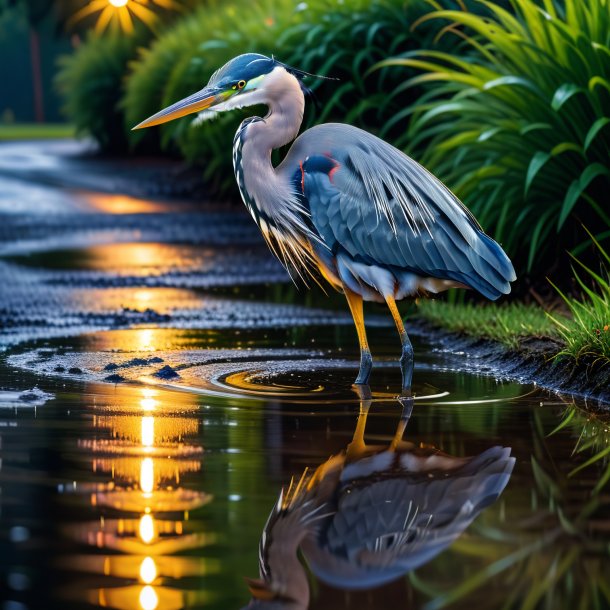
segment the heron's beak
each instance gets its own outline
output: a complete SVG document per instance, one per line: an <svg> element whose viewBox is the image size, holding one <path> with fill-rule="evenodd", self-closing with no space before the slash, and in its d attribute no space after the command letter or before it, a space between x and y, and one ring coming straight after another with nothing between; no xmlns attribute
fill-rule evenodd
<svg viewBox="0 0 610 610"><path fill-rule="evenodd" d="M226 98L221 89L206 87L200 91L184 99L177 102L148 118L135 126L132 130L145 128L154 126L194 113L207 109L214 105L224 101Z"/></svg>

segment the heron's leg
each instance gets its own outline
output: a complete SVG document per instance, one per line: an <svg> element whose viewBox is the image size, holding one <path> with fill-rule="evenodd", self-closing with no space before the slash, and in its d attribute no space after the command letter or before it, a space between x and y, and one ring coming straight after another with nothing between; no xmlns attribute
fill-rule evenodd
<svg viewBox="0 0 610 610"><path fill-rule="evenodd" d="M356 327L360 348L360 366L358 375L354 384L363 385L368 385L370 375L372 367L372 356L368 344L364 322L363 307L363 300L361 296L348 288L347 286L343 285L343 289Z"/></svg>
<svg viewBox="0 0 610 610"><path fill-rule="evenodd" d="M360 458L366 452L366 446L364 440L364 434L369 411L372 401L372 397L369 385L358 385L356 389L360 402L360 408L356 428L354 432L352 440L349 444L346 451L346 458L349 460L355 460Z"/></svg>
<svg viewBox="0 0 610 610"><path fill-rule="evenodd" d="M412 414L413 406L413 398L403 396L398 398L398 402L401 404L402 408L401 416L393 439L388 450L394 451L398 448L402 441L406 427Z"/></svg>
<svg viewBox="0 0 610 610"><path fill-rule="evenodd" d="M398 310L393 296L389 295L385 295L385 299L394 320L397 329L399 333L402 345L402 350L400 362L402 377L402 395L406 396L410 395L412 380L414 361L414 355L412 346L403 324L402 319Z"/></svg>

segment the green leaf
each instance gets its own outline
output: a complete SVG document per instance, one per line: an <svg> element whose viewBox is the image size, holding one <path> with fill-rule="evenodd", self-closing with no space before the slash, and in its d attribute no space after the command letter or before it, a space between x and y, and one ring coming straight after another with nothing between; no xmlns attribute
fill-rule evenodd
<svg viewBox="0 0 610 610"><path fill-rule="evenodd" d="M584 143L584 151L586 152L593 142L598 134L604 127L610 123L610 118L606 117L601 117L595 121L587 133Z"/></svg>
<svg viewBox="0 0 610 610"><path fill-rule="evenodd" d="M582 173L580 177L572 182L564 199L561 210L558 222L558 230L561 229L572 210L584 191L588 188L589 184L597 177L603 175L610 176L610 169L599 163L593 163L586 168Z"/></svg>
<svg viewBox="0 0 610 610"><path fill-rule="evenodd" d="M553 110L557 111L572 97L578 93L587 93L582 87L572 83L563 83L555 92L551 102L551 106Z"/></svg>
<svg viewBox="0 0 610 610"><path fill-rule="evenodd" d="M547 152L538 151L532 158L528 167L526 178L524 190L526 197L532 182L538 173L551 157L551 154Z"/></svg>
<svg viewBox="0 0 610 610"><path fill-rule="evenodd" d="M488 82L482 87L485 92L500 86L507 86L518 85L531 91L541 98L545 99L541 89L529 80L525 78L517 76L510 75L498 78Z"/></svg>

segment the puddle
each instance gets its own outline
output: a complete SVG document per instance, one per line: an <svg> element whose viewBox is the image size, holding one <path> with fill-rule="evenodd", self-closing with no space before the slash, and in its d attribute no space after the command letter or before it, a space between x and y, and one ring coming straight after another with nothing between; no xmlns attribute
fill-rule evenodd
<svg viewBox="0 0 610 610"><path fill-rule="evenodd" d="M0 231L0 281L11 289L0 292L0 491L0 606L3 610L115 608L129 610L214 609L250 607L331 610L518 608L610 608L610 441L609 422L586 412L581 405L529 386L456 371L454 359L415 335L414 401L397 401L399 344L389 316L367 310L367 325L375 362L370 396L352 389L358 360L354 329L342 302L275 283L281 274L246 217L182 211L173 215L145 202L87 198L81 193L74 213L41 214L39 223L19 211L5 216ZM54 211L73 211L71 195L55 189L48 200ZM41 194L8 189L7 197L26 197L25 209ZM310 574L297 563L297 547L310 566Z"/></svg>

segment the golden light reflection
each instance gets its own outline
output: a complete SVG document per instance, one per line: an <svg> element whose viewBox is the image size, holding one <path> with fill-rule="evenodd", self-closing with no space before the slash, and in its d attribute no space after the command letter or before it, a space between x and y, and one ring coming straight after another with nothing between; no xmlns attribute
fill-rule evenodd
<svg viewBox="0 0 610 610"><path fill-rule="evenodd" d="M81 196L86 200L88 207L100 212L119 215L126 214L153 213L163 211L163 206L157 203L147 200L139 199L120 194L90 193L86 193ZM125 0L113 0L116 1L122 1L126 3Z"/></svg>
<svg viewBox="0 0 610 610"><path fill-rule="evenodd" d="M146 458L141 461L140 480L140 488L145 494L149 494L153 492L155 482L154 477L154 461L150 458Z"/></svg>
<svg viewBox="0 0 610 610"><path fill-rule="evenodd" d="M159 601L158 597L153 587L149 585L142 588L139 598L140 607L144 610L154 610L157 608Z"/></svg>
<svg viewBox="0 0 610 610"><path fill-rule="evenodd" d="M154 443L154 425L155 421L153 416L146 416L141 419L141 442L144 447L152 447Z"/></svg>
<svg viewBox="0 0 610 610"><path fill-rule="evenodd" d="M141 516L139 523L139 535L141 539L144 543L149 544L154 540L155 536L155 523L153 518L151 514L145 514Z"/></svg>
<svg viewBox="0 0 610 610"><path fill-rule="evenodd" d="M204 591L175 588L166 583L219 571L216 562L192 553L214 542L214 534L203 530L200 524L187 519L188 513L208 503L212 496L181 486L184 475L201 470L203 449L199 441L200 420L197 399L155 388L121 388L108 398L108 406L97 403L92 423L97 434L78 443L80 449L92 455L92 469L95 477L106 477L83 487L82 497L95 511L109 506L117 516L111 517L101 513L99 519L71 524L70 533L73 538L96 549L97 553L65 558L69 569L97 574L112 580L86 592L87 599L98 605L124 610L186 607L186 598L203 600L207 595ZM116 578L129 581L116 587Z"/></svg>
<svg viewBox="0 0 610 610"><path fill-rule="evenodd" d="M143 351L156 351L155 343L153 338L155 333L153 329L136 329L134 340L137 345L136 349Z"/></svg>
<svg viewBox="0 0 610 610"><path fill-rule="evenodd" d="M157 575L157 568L155 562L150 556L145 557L140 566L140 577L142 581L146 584L150 584L156 579Z"/></svg>
<svg viewBox="0 0 610 610"><path fill-rule="evenodd" d="M78 262L81 268L98 271L113 271L121 275L145 277L179 269L183 271L199 269L207 269L213 264L215 252L211 250L188 245L179 245L154 242L134 242L91 245L84 251ZM140 292L140 297L146 293L146 289L137 289L134 293Z"/></svg>

